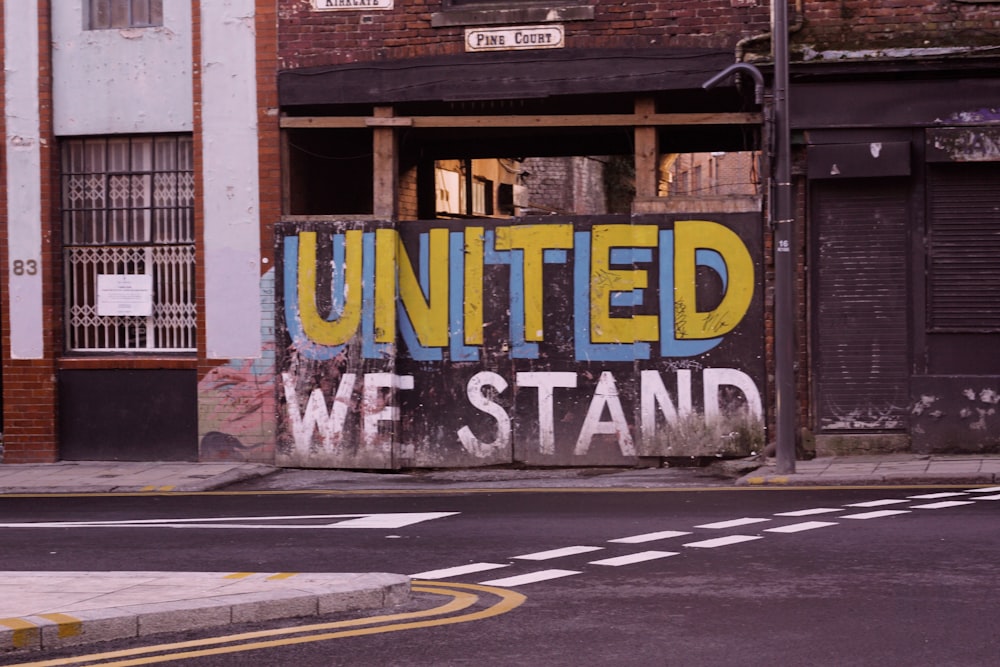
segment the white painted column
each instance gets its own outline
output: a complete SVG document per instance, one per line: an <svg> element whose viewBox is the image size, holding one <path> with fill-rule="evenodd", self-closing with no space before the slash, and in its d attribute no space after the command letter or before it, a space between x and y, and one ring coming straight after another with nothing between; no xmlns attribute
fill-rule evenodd
<svg viewBox="0 0 1000 667"><path fill-rule="evenodd" d="M7 214L8 228L8 279L10 306L9 321L11 336L10 356L14 359L38 359L44 356L42 259L41 146L39 104L38 0L4 0L4 65L6 81L5 93Z"/></svg>
<svg viewBox="0 0 1000 667"><path fill-rule="evenodd" d="M201 3L201 40L202 142L204 231L203 235L207 357L213 359L254 358L261 356L260 243L255 8L254 0L213 0Z"/></svg>

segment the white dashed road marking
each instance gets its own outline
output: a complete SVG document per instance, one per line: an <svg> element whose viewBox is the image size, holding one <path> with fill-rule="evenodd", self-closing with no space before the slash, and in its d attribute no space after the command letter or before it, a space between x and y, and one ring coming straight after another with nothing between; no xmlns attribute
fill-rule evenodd
<svg viewBox="0 0 1000 667"><path fill-rule="evenodd" d="M699 525L696 528L711 529L722 529L770 521L770 519L764 518L742 518L731 520Z"/></svg>
<svg viewBox="0 0 1000 667"><path fill-rule="evenodd" d="M775 516L795 517L838 512L843 511L842 508L813 508L811 509L801 510L788 512L776 513Z"/></svg>
<svg viewBox="0 0 1000 667"><path fill-rule="evenodd" d="M845 515L839 518L852 519L861 519L859 520L879 518L901 514L909 513L909 510L880 510L869 512L849 515Z"/></svg>
<svg viewBox="0 0 1000 667"><path fill-rule="evenodd" d="M941 501L941 502L919 505L915 505L911 506L911 509L941 509L965 505L974 504L974 501Z"/></svg>
<svg viewBox="0 0 1000 667"><path fill-rule="evenodd" d="M684 547L707 548L715 548L745 542L762 539L762 536L733 535L731 536L716 538L690 543L683 544Z"/></svg>
<svg viewBox="0 0 1000 667"><path fill-rule="evenodd" d="M765 532L786 533L794 533L830 526L839 525L835 522L809 521L775 528L765 529Z"/></svg>
<svg viewBox="0 0 1000 667"><path fill-rule="evenodd" d="M594 561L588 563L594 565L616 566L621 566L663 558L678 555L678 552L653 551L646 551L633 554Z"/></svg>
<svg viewBox="0 0 1000 667"><path fill-rule="evenodd" d="M870 501L857 503L846 505L846 507L874 507L898 504L909 502L905 499L884 499L882 500Z"/></svg>
<svg viewBox="0 0 1000 667"><path fill-rule="evenodd" d="M466 565L427 571L411 575L412 578L423 579L441 579L446 578L507 567L510 564L483 563L474 563Z"/></svg>
<svg viewBox="0 0 1000 667"><path fill-rule="evenodd" d="M938 492L909 496L904 499L882 499L849 504L839 508L820 507L775 513L776 517L803 517L844 512L846 508L873 508L910 503L914 500L933 500L965 496L965 500L949 500L913 505L906 509L883 509L837 516L830 518L864 520L907 514L916 509L942 509L975 504L979 500L1000 501L1000 486L958 492ZM326 515L322 518L345 518L349 520L326 526L375 527L387 527L451 515L452 513L440 513L384 515ZM479 582L483 585L514 587L581 574L578 570L548 569L542 571ZM497 563L479 562L459 566L430 570L412 575L420 579L442 579L509 567L514 563ZM679 555L680 552L650 550L591 561L589 565L618 567L651 561ZM516 560L543 561L604 550L604 547L577 545L509 557ZM764 535L730 535L686 543L682 547L709 549L764 539ZM691 535L690 531L665 530L611 539L607 542L630 545ZM837 525L837 522L813 520L762 529L766 533L791 534ZM700 529L725 529L768 522L770 518L744 517L694 526Z"/></svg>
<svg viewBox="0 0 1000 667"><path fill-rule="evenodd" d="M481 585L505 587L513 587L580 574L580 571L575 571L555 569L551 569L532 573L493 580L480 582Z"/></svg>
<svg viewBox="0 0 1000 667"><path fill-rule="evenodd" d="M604 547L584 546L574 546L517 556L512 557L521 560L533 560L537 561L553 559L568 556L595 551L602 550Z"/></svg>
<svg viewBox="0 0 1000 667"><path fill-rule="evenodd" d="M616 543L633 544L649 542L658 540L687 535L691 534L690 532L680 531L661 531L656 532L609 540L609 542Z"/></svg>

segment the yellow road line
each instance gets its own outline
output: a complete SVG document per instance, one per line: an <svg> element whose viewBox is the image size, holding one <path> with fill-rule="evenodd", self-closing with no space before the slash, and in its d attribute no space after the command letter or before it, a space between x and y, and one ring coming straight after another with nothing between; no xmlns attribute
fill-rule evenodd
<svg viewBox="0 0 1000 667"><path fill-rule="evenodd" d="M453 599L444 604L428 610L287 628L282 628L116 651L12 665L11 667L55 667L63 665L101 665L105 667L124 667L268 648L437 626L469 622L506 613L524 602L525 596L510 590L480 585L449 583L447 588L437 582L415 582L412 591L447 596ZM480 599L474 592L490 594L500 598L500 602L484 610L457 616L447 616L471 607ZM279 637L268 641L251 641L268 637Z"/></svg>

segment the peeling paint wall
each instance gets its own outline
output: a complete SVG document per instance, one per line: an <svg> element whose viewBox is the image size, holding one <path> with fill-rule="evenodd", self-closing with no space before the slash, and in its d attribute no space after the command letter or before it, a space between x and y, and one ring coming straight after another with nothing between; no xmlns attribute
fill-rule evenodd
<svg viewBox="0 0 1000 667"><path fill-rule="evenodd" d="M130 29L84 30L83 0L59 0L52 3L52 47L53 71L58 73L53 82L54 127L57 135L94 135L124 133L189 132L193 129L192 3L185 0L163 0L163 27Z"/></svg>
<svg viewBox="0 0 1000 667"><path fill-rule="evenodd" d="M764 380L760 213L688 217L668 216L518 219L514 224L496 221L375 223L284 223L278 227L278 439L276 462L285 466L377 468L470 466L522 462L533 465L620 465L644 456L747 455L762 439Z"/></svg>
<svg viewBox="0 0 1000 667"><path fill-rule="evenodd" d="M234 359L209 371L198 384L198 403L199 459L203 461L246 461L273 463L275 450L275 424L276 404L275 381L275 272L272 268L260 279L260 305L261 319L259 328L263 346L259 357L251 359Z"/></svg>
<svg viewBox="0 0 1000 667"><path fill-rule="evenodd" d="M912 380L913 397L910 410L911 432L914 451L932 453L942 452L959 453L1000 452L1000 376L915 376Z"/></svg>

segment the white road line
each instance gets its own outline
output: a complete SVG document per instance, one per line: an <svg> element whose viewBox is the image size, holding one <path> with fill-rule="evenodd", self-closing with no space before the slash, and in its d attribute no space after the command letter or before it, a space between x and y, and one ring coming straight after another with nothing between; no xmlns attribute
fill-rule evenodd
<svg viewBox="0 0 1000 667"><path fill-rule="evenodd" d="M760 536L731 535L731 536L709 539L691 543L687 543L683 545L684 547L707 548L713 548L761 539L764 537Z"/></svg>
<svg viewBox="0 0 1000 667"><path fill-rule="evenodd" d="M646 551L633 554L589 562L593 565L621 566L663 558L678 555L679 552L651 551Z"/></svg>
<svg viewBox="0 0 1000 667"><path fill-rule="evenodd" d="M814 508L812 509L801 510L788 512L776 513L775 516L794 517L831 513L843 511L843 508Z"/></svg>
<svg viewBox="0 0 1000 667"><path fill-rule="evenodd" d="M427 571L410 575L411 578L424 579L440 579L502 568L511 566L508 564L486 563L482 562L465 565Z"/></svg>
<svg viewBox="0 0 1000 667"><path fill-rule="evenodd" d="M909 502L905 499L885 499L881 500L869 501L845 505L847 507L874 507L897 504Z"/></svg>
<svg viewBox="0 0 1000 667"><path fill-rule="evenodd" d="M166 519L142 519L105 521L51 522L0 524L3 528L50 528L54 527L75 528L183 528L202 529L206 528L305 529L368 528L399 528L421 522L459 514L455 512L437 512L411 513L352 514L289 515L221 517ZM245 523L253 521L285 522L296 521L301 523ZM317 520L344 519L330 523L316 523Z"/></svg>
<svg viewBox="0 0 1000 667"><path fill-rule="evenodd" d="M354 519L338 522L330 525L337 528L398 528L429 520L455 515L458 512L428 512L426 513L390 513L374 514Z"/></svg>
<svg viewBox="0 0 1000 667"><path fill-rule="evenodd" d="M839 525L835 522L810 521L779 527L767 529L763 532L790 533L795 533L828 526Z"/></svg>
<svg viewBox="0 0 1000 667"><path fill-rule="evenodd" d="M967 495L966 492L942 492L938 493L933 493L910 496L907 497L910 499L937 499Z"/></svg>
<svg viewBox="0 0 1000 667"><path fill-rule="evenodd" d="M912 505L910 509L941 509L965 505L974 504L974 501L940 501L940 502L918 505Z"/></svg>
<svg viewBox="0 0 1000 667"><path fill-rule="evenodd" d="M838 518L847 519L861 519L859 520L879 518L901 514L909 513L909 510L878 510L864 513L848 515L844 515Z"/></svg>
<svg viewBox="0 0 1000 667"><path fill-rule="evenodd" d="M981 488L968 489L967 492L970 493L989 493L1000 492L1000 486L995 487Z"/></svg>
<svg viewBox="0 0 1000 667"><path fill-rule="evenodd" d="M635 544L649 542L664 539L692 534L691 532L681 531L661 531L657 532L644 534L608 540L614 543Z"/></svg>
<svg viewBox="0 0 1000 667"><path fill-rule="evenodd" d="M975 500L1000 500L1000 494L996 494L998 495L983 496L979 496L975 497Z"/></svg>
<svg viewBox="0 0 1000 667"><path fill-rule="evenodd" d="M595 551L602 550L604 547L586 546L574 546L567 547L517 556L513 556L514 559L541 561Z"/></svg>
<svg viewBox="0 0 1000 667"><path fill-rule="evenodd" d="M555 569L551 569L528 574L515 576L493 580L480 582L481 585L505 587L512 587L580 574L580 571L575 571Z"/></svg>
<svg viewBox="0 0 1000 667"><path fill-rule="evenodd" d="M770 519L764 518L751 518L744 518L705 524L696 526L696 528L711 529L722 529L758 523L770 521Z"/></svg>

